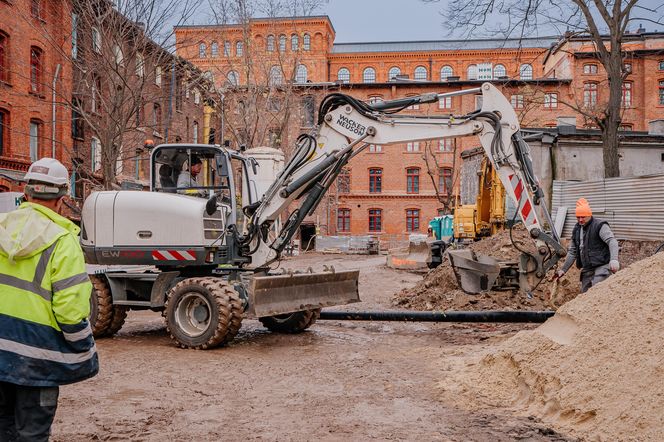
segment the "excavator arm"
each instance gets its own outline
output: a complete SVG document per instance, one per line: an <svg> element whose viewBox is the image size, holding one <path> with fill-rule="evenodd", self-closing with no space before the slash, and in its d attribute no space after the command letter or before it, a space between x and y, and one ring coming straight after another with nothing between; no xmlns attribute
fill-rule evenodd
<svg viewBox="0 0 664 442"><path fill-rule="evenodd" d="M283 171L267 191L260 202L244 210L250 218L247 234L238 238L238 242L249 246L253 267L261 268L278 259L281 252L291 239L306 216L312 214L345 165L371 144L382 145L433 139L478 136L489 160L497 172L508 194L517 204L518 215L537 244L538 254L522 257L520 268L520 284L526 291L531 284L527 281L542 277L566 253L555 232L548 233L544 227L553 225L544 203L543 192L534 174L528 147L521 136L518 118L505 96L490 83L485 83L479 88L440 94L432 93L370 105L347 95L330 93L321 103L318 124L313 133L300 136L294 154ZM482 108L463 116L424 116L402 115L400 111L415 104L436 102L447 97L467 94L482 95ZM272 230L273 225L297 200L298 204L277 233Z"/></svg>

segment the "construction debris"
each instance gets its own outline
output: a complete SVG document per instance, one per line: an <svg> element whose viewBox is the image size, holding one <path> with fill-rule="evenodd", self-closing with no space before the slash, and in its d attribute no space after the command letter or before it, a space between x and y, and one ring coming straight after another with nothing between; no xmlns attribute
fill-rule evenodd
<svg viewBox="0 0 664 442"><path fill-rule="evenodd" d="M664 339L664 289L664 252L633 264L560 308L553 318L534 330L520 332L496 348L488 348L485 355L450 361L440 384L444 396L452 401L456 397L460 407L507 406L529 416L536 416L555 429L584 440L603 441L661 441L664 424L664 375L661 345Z"/></svg>

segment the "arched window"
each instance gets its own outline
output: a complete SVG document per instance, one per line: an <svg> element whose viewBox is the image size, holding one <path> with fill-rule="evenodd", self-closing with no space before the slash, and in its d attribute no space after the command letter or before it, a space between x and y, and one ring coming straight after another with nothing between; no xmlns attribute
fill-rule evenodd
<svg viewBox="0 0 664 442"><path fill-rule="evenodd" d="M207 48L205 43L201 42L199 45L199 58L205 58L206 56L206 54Z"/></svg>
<svg viewBox="0 0 664 442"><path fill-rule="evenodd" d="M305 83L307 82L307 78L308 72L306 66L305 66L301 64L297 67L296 75L295 79L296 83Z"/></svg>
<svg viewBox="0 0 664 442"><path fill-rule="evenodd" d="M507 76L506 75L506 70L505 66L501 64L498 64L494 66L493 71L493 75L494 79Z"/></svg>
<svg viewBox="0 0 664 442"><path fill-rule="evenodd" d="M346 68L340 68L338 71L337 76L337 80L345 84L350 82L350 71Z"/></svg>
<svg viewBox="0 0 664 442"><path fill-rule="evenodd" d="M292 34L294 35L291 35L291 50L293 51L297 51L299 48L299 38L296 34Z"/></svg>
<svg viewBox="0 0 664 442"><path fill-rule="evenodd" d="M239 82L239 77L237 72L235 71L229 71L227 75L227 80L229 84L233 86L237 86Z"/></svg>
<svg viewBox="0 0 664 442"><path fill-rule="evenodd" d="M37 94L41 93L42 88L43 62L43 53L41 49L33 45L30 49L30 92ZM116 60L117 62L117 55Z"/></svg>
<svg viewBox="0 0 664 442"><path fill-rule="evenodd" d="M10 61L9 57L10 55L9 46L9 36L1 31L0 32L0 80L5 82L9 81L9 71Z"/></svg>
<svg viewBox="0 0 664 442"><path fill-rule="evenodd" d="M477 66L473 64L473 65L468 66L467 71L467 79L470 80L476 80L477 78Z"/></svg>
<svg viewBox="0 0 664 442"><path fill-rule="evenodd" d="M363 82L366 83L375 83L376 79L376 73L374 69L370 67L364 69L363 74Z"/></svg>
<svg viewBox="0 0 664 442"><path fill-rule="evenodd" d="M588 107L594 106L597 104L598 88L597 83L584 83L584 105Z"/></svg>
<svg viewBox="0 0 664 442"><path fill-rule="evenodd" d="M218 57L219 53L219 47L218 42L214 41L211 44L211 57Z"/></svg>
<svg viewBox="0 0 664 442"><path fill-rule="evenodd" d="M236 55L238 56L242 56L243 54L243 42L241 41L237 41L236 44Z"/></svg>
<svg viewBox="0 0 664 442"><path fill-rule="evenodd" d="M520 67L520 78L523 80L528 80L533 79L533 70L532 65L528 64L522 64Z"/></svg>
<svg viewBox="0 0 664 442"><path fill-rule="evenodd" d="M400 68L395 66L395 67L390 68L388 72L388 81L392 81L396 79L397 76L401 74Z"/></svg>
<svg viewBox="0 0 664 442"><path fill-rule="evenodd" d="M427 80L427 69L423 66L417 66L414 72L414 79L417 80Z"/></svg>
<svg viewBox="0 0 664 442"><path fill-rule="evenodd" d="M286 50L286 40L287 40L285 35L280 35L279 38L279 49L281 52L285 52Z"/></svg>
<svg viewBox="0 0 664 442"><path fill-rule="evenodd" d="M305 51L309 51L311 48L311 38L309 34L305 33L303 37L303 48Z"/></svg>
<svg viewBox="0 0 664 442"><path fill-rule="evenodd" d="M231 44L229 41L225 41L224 44L224 55L225 57L229 57L231 54Z"/></svg>
<svg viewBox="0 0 664 442"><path fill-rule="evenodd" d="M93 172L97 172L97 171L101 170L102 163L101 158L102 157L101 153L101 145L99 139L95 137L91 137L91 168Z"/></svg>
<svg viewBox="0 0 664 442"><path fill-rule="evenodd" d="M440 77L441 81L445 81L448 77L453 76L453 70L451 66L447 65L446 65L441 68L440 73Z"/></svg>
<svg viewBox="0 0 664 442"><path fill-rule="evenodd" d="M269 53L270 52L274 51L275 47L275 39L274 35L268 35L266 41L266 49Z"/></svg>
<svg viewBox="0 0 664 442"><path fill-rule="evenodd" d="M279 85L283 83L283 78L282 71L280 67L275 65L271 67L270 71L269 80L269 84L270 86L274 86Z"/></svg>

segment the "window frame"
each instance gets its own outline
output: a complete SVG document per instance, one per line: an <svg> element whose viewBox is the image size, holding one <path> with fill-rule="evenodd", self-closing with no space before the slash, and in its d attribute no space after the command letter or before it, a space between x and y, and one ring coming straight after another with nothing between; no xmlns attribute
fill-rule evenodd
<svg viewBox="0 0 664 442"><path fill-rule="evenodd" d="M207 46L204 42L200 42L198 46L198 58L207 58Z"/></svg>
<svg viewBox="0 0 664 442"><path fill-rule="evenodd" d="M453 187L453 168L445 166L439 168L439 172L438 191L440 195L450 196L451 187ZM449 185L447 184L449 179Z"/></svg>
<svg viewBox="0 0 664 442"><path fill-rule="evenodd" d="M10 53L11 55L10 46L10 39L9 35L5 32L0 30L0 82L10 83L10 70L9 66L11 65Z"/></svg>
<svg viewBox="0 0 664 442"><path fill-rule="evenodd" d="M419 81L428 81L428 71L426 67L421 65L415 68L413 75L413 79ZM422 77L422 74L424 74L424 77Z"/></svg>
<svg viewBox="0 0 664 442"><path fill-rule="evenodd" d="M29 128L29 136L30 158L32 162L36 161L41 158L41 145L40 140L43 129L43 123L41 120L32 118L34 119L30 119ZM36 131L36 135L33 135L33 127Z"/></svg>
<svg viewBox="0 0 664 442"><path fill-rule="evenodd" d="M42 91L43 62L43 50L37 46L30 46L30 85L29 92L33 94L41 95Z"/></svg>
<svg viewBox="0 0 664 442"><path fill-rule="evenodd" d="M351 172L349 169L343 168L337 177L336 184L337 182L337 194L347 194L351 193Z"/></svg>
<svg viewBox="0 0 664 442"><path fill-rule="evenodd" d="M583 66L583 74L586 75L597 75L598 73L599 68L597 63L585 63Z"/></svg>
<svg viewBox="0 0 664 442"><path fill-rule="evenodd" d="M524 96L521 94L512 94L510 98L510 105L511 103L513 109L524 109Z"/></svg>
<svg viewBox="0 0 664 442"><path fill-rule="evenodd" d="M448 97L444 97L438 101L438 108L441 109L452 109L453 105L453 97L449 96Z"/></svg>
<svg viewBox="0 0 664 442"><path fill-rule="evenodd" d="M266 51L269 52L274 52L275 48L275 36L271 34L266 37Z"/></svg>
<svg viewBox="0 0 664 442"><path fill-rule="evenodd" d="M311 38L310 34L306 33L303 36L303 50L306 51L307 51L311 50Z"/></svg>
<svg viewBox="0 0 664 442"><path fill-rule="evenodd" d="M93 26L91 29L92 47L93 52L98 53L96 54L101 54L102 50L102 37L100 32L98 28Z"/></svg>
<svg viewBox="0 0 664 442"><path fill-rule="evenodd" d="M497 79L501 77L506 77L507 75L507 71L506 67L502 64L499 63L494 66L493 67L493 75L494 79Z"/></svg>
<svg viewBox="0 0 664 442"><path fill-rule="evenodd" d="M219 55L219 45L217 41L212 41L210 45L210 54L212 58L217 58ZM200 53L200 48L199 50L199 55Z"/></svg>
<svg viewBox="0 0 664 442"><path fill-rule="evenodd" d="M282 35L279 35L278 47L280 52L285 52L287 47L287 38L285 34L280 34Z"/></svg>
<svg viewBox="0 0 664 442"><path fill-rule="evenodd" d="M407 167L406 170L406 194L419 194L420 190L420 167Z"/></svg>
<svg viewBox="0 0 664 442"><path fill-rule="evenodd" d="M243 41L236 41L235 48L236 56L243 56L244 54L244 46Z"/></svg>
<svg viewBox="0 0 664 442"><path fill-rule="evenodd" d="M295 82L298 84L303 84L307 83L308 77L308 71L307 67L303 64L298 64L297 68L296 69Z"/></svg>
<svg viewBox="0 0 664 442"><path fill-rule="evenodd" d="M351 208L337 208L337 233L349 233L351 230Z"/></svg>
<svg viewBox="0 0 664 442"><path fill-rule="evenodd" d="M269 85L272 86L277 86L283 84L284 79L283 74L281 67L277 65L273 65L270 69L269 74Z"/></svg>
<svg viewBox="0 0 664 442"><path fill-rule="evenodd" d="M454 72L453 68L449 65L445 65L440 68L439 74L440 72L440 80L443 81L447 81L448 77L454 76ZM449 69L449 74L445 75L443 72L445 69L446 73Z"/></svg>
<svg viewBox="0 0 664 442"><path fill-rule="evenodd" d="M230 41L227 40L223 42L224 57L230 57L232 54L231 49L231 45Z"/></svg>
<svg viewBox="0 0 664 442"><path fill-rule="evenodd" d="M367 84L371 84L376 83L376 70L372 67L367 67L363 69L363 73L362 77L363 83Z"/></svg>
<svg viewBox="0 0 664 442"><path fill-rule="evenodd" d="M4 108L0 108L0 156L7 156L10 150L10 144L11 136L10 138L11 128L11 114L9 110Z"/></svg>
<svg viewBox="0 0 664 442"><path fill-rule="evenodd" d="M558 93L556 92L545 92L544 95L544 102L543 104L545 109L557 109L558 107Z"/></svg>
<svg viewBox="0 0 664 442"><path fill-rule="evenodd" d="M593 107L597 105L598 99L598 92L599 88L597 82L585 82L583 85L583 105L586 107Z"/></svg>
<svg viewBox="0 0 664 442"><path fill-rule="evenodd" d="M392 81L397 79L395 78L400 75L401 75L401 69L397 66L392 66L388 71L388 81Z"/></svg>
<svg viewBox="0 0 664 442"><path fill-rule="evenodd" d="M413 142L407 142L406 145L406 152L420 152L419 145L419 141L415 141Z"/></svg>
<svg viewBox="0 0 664 442"><path fill-rule="evenodd" d="M368 211L368 223L369 221L368 231L374 233L382 232L382 208L369 208Z"/></svg>
<svg viewBox="0 0 664 442"><path fill-rule="evenodd" d="M406 232L420 232L420 208L410 208L406 210Z"/></svg>
<svg viewBox="0 0 664 442"><path fill-rule="evenodd" d="M291 50L293 52L297 52L299 49L299 36L296 34L292 34L290 38Z"/></svg>
<svg viewBox="0 0 664 442"><path fill-rule="evenodd" d="M664 106L664 79L659 79L658 82L658 105L660 106Z"/></svg>
<svg viewBox="0 0 664 442"><path fill-rule="evenodd" d="M633 95L632 90L633 92L633 82L630 81L626 82L622 82L621 89L621 108L631 108L633 101L632 99Z"/></svg>
<svg viewBox="0 0 664 442"><path fill-rule="evenodd" d="M381 168L373 167L368 169L369 175L369 193L382 193L382 183L383 169Z"/></svg>
<svg viewBox="0 0 664 442"><path fill-rule="evenodd" d="M530 80L534 79L534 72L532 64L528 63L524 63L520 65L519 70L519 78L522 80Z"/></svg>
<svg viewBox="0 0 664 442"><path fill-rule="evenodd" d="M477 80L478 76L477 66L476 64L472 64L468 66L466 70L467 74L467 80Z"/></svg>
<svg viewBox="0 0 664 442"><path fill-rule="evenodd" d="M344 84L349 84L350 82L351 74L349 69L345 67L341 67L337 72L337 81L341 81L343 85ZM341 78L342 70L345 77L347 72L347 78Z"/></svg>
<svg viewBox="0 0 664 442"><path fill-rule="evenodd" d="M454 142L455 138L440 138L438 143L439 147L438 151L441 152L450 153L454 151Z"/></svg>

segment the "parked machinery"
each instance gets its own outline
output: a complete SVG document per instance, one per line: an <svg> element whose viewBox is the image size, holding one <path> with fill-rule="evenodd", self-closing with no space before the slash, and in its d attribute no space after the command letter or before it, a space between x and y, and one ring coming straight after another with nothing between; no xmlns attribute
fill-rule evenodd
<svg viewBox="0 0 664 442"><path fill-rule="evenodd" d="M271 269L306 217L312 214L346 163L371 144L385 145L410 141L477 135L500 179L518 204L518 211L539 248L539 255L524 257L519 270L524 287L540 277L565 253L556 236L545 232L536 210L549 214L542 205L542 192L533 176L527 147L520 134L518 120L508 100L493 86L486 82L479 88L444 94L428 94L369 105L349 96L337 93L326 96L320 105L318 125L312 133L299 136L294 153L282 171L269 177L267 189L258 189L259 176L266 167L249 155L218 146L183 144L161 145L151 151L151 192L111 191L93 193L83 204L81 243L89 263L103 266L92 276L95 287L91 320L96 335L111 334L122 326L127 309L150 309L164 312L170 337L181 347L207 349L231 341L237 333L244 317L257 317L269 330L293 333L313 325L322 307L358 302L358 271L280 274ZM431 103L447 96L479 93L483 95L483 107L467 115L439 117L401 115L397 112L418 103ZM200 158L203 164L199 185L177 185L179 176ZM181 195L176 192L195 190L200 196ZM466 273L474 271L478 279L487 279L475 269L463 269Z"/></svg>

